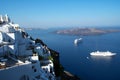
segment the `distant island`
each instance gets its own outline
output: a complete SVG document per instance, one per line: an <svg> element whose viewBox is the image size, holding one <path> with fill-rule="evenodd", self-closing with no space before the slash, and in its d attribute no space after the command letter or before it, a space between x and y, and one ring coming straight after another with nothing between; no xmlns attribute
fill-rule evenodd
<svg viewBox="0 0 120 80"><path fill-rule="evenodd" d="M100 35L110 33L116 32L120 32L120 29L105 29L91 28L73 28L71 29L58 30L53 33L59 34L68 35L82 36L89 36Z"/></svg>

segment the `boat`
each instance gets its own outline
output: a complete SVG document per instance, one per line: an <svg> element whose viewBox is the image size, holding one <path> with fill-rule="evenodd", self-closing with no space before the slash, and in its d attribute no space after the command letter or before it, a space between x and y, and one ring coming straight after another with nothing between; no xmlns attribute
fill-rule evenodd
<svg viewBox="0 0 120 80"><path fill-rule="evenodd" d="M79 38L74 40L74 44L76 45L81 42L82 42L82 38Z"/></svg>
<svg viewBox="0 0 120 80"><path fill-rule="evenodd" d="M117 54L115 53L113 53L109 51L104 52L98 51L94 51L96 52L91 52L90 55L93 56L113 56Z"/></svg>

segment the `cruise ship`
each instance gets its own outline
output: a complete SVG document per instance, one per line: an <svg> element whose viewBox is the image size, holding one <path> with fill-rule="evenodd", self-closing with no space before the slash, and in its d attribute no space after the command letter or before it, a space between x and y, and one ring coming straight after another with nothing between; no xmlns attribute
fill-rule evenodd
<svg viewBox="0 0 120 80"><path fill-rule="evenodd" d="M115 53L113 53L109 51L103 52L98 51L94 52L91 52L90 55L93 56L113 56L117 54Z"/></svg>
<svg viewBox="0 0 120 80"><path fill-rule="evenodd" d="M4 16L0 15L0 80L56 80L58 76L58 75L56 76L57 69L56 71L54 67L55 66L53 62L53 58L51 56L51 52L49 48L45 45L43 43L40 39L34 39L26 32L22 29L20 28L18 24L14 24L7 15Z"/></svg>
<svg viewBox="0 0 120 80"><path fill-rule="evenodd" d="M75 39L74 42L75 45L80 44L78 43L82 42L82 38L77 38L79 39Z"/></svg>

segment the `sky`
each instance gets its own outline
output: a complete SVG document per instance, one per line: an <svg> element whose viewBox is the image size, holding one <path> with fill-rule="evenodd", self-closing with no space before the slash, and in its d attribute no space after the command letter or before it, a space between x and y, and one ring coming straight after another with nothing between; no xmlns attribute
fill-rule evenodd
<svg viewBox="0 0 120 80"><path fill-rule="evenodd" d="M8 15L12 20L14 22L20 24L20 26L25 27L63 27L76 27L93 26L97 27L106 26L106 27L113 26L120 26L120 0L0 0L0 14L3 15L8 14Z"/></svg>

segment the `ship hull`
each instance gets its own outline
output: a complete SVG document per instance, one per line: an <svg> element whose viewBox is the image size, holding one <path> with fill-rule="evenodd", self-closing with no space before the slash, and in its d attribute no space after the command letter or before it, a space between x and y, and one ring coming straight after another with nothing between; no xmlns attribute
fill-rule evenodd
<svg viewBox="0 0 120 80"><path fill-rule="evenodd" d="M116 53L112 53L108 51L106 52L101 52L97 51L95 52L91 52L90 55L93 56L112 56L116 55Z"/></svg>

